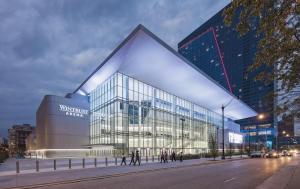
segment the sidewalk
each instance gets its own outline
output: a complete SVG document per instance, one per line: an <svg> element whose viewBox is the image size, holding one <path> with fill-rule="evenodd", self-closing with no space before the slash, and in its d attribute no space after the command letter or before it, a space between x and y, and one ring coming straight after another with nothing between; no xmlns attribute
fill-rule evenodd
<svg viewBox="0 0 300 189"><path fill-rule="evenodd" d="M272 176L266 180L259 186L255 189L299 189L300 187L300 159L299 154L297 157L293 157L293 159L290 163L290 164L283 168Z"/></svg>
<svg viewBox="0 0 300 189"><path fill-rule="evenodd" d="M77 182L81 180L90 179L101 179L105 178L110 177L120 176L124 174L132 174L138 172L143 172L159 170L163 169L176 168L187 166L192 166L225 162L223 161L214 161L210 158L203 158L201 159L186 160L182 162L177 161L175 162L163 163L153 162L142 162L141 166L117 166L90 168L77 168L70 170L55 171L45 172L39 172L18 174L10 175L4 175L0 176L0 188L5 188L25 186L42 184L51 185L59 184L67 182ZM229 161L240 160L240 157L235 157L226 160ZM219 158L216 160L220 160Z"/></svg>

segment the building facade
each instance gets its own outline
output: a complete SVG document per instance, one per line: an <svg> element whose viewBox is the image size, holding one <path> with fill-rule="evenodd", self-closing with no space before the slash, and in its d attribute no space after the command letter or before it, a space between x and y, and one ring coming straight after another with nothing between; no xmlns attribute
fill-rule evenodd
<svg viewBox="0 0 300 189"><path fill-rule="evenodd" d="M8 130L8 141L10 154L13 156L19 154L19 155L23 154L26 150L26 139L31 133L34 129L34 127L29 124L25 124L21 125L14 125L10 128Z"/></svg>
<svg viewBox="0 0 300 189"><path fill-rule="evenodd" d="M84 156L86 152L85 148L89 145L89 105L87 97L69 94L65 97L61 97L52 95L46 95L43 99L36 113L36 129L35 133L36 139L29 139L28 151L31 147L35 147L37 152L37 156L42 157L57 157L61 156L65 157L70 155L75 156ZM36 140L36 144L34 146L30 141Z"/></svg>
<svg viewBox="0 0 300 189"><path fill-rule="evenodd" d="M253 22L252 28L246 35L242 36L237 32L235 27L238 22L238 15L235 16L232 26L229 27L225 26L222 15L224 8L207 21L185 38L178 44L178 52L228 90L260 114L264 114L264 119L260 120L255 117L248 118L237 121L241 126L241 131L245 133L247 140L250 138L253 148L257 148L262 145L269 148L274 147L275 145L274 135L276 135L276 122L273 115L274 103L272 98L266 98L266 96L274 91L274 84L265 85L263 82L255 81L255 77L261 70L249 73L247 73L248 67L253 64L258 47L258 43L260 38L257 34L257 22Z"/></svg>
<svg viewBox="0 0 300 189"><path fill-rule="evenodd" d="M37 137L37 151L46 156L46 151L52 154L69 150L73 153L80 150L90 156L102 156L127 154L132 151L139 150L142 156L160 155L161 150L181 152L188 154L208 153L210 149L210 138L217 137L217 128L222 126L221 107L230 101L232 105L226 112L224 116L234 120L253 116L257 113L213 80L190 63L160 39L140 24L96 69L73 93L64 97L46 97L41 104L37 113L37 122L38 128L36 133ZM85 116L79 116L84 111Z"/></svg>
<svg viewBox="0 0 300 189"><path fill-rule="evenodd" d="M159 154L161 150L173 150L178 152L183 149L184 153L191 154L196 154L208 152L209 147L209 135L215 136L216 128L221 126L221 117L220 115L200 106L147 84L121 73L115 73L104 82L96 87L90 94L90 109L91 115L90 128L90 141L91 145L111 145L122 153L127 153L139 149L141 155L155 155Z"/></svg>

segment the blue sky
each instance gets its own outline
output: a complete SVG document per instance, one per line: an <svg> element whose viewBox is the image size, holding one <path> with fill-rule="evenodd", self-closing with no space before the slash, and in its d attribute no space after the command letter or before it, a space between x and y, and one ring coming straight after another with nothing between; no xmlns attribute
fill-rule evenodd
<svg viewBox="0 0 300 189"><path fill-rule="evenodd" d="M91 1L71 0L12 0L6 1L2 0L0 4L0 129L0 135L7 136L7 129L14 124L29 123L35 125L35 113L44 95L50 94L63 96L67 93L75 90L79 85L101 62L138 24L142 24L175 49L177 49L177 43L202 24L230 2L229 0L106 0L95 0Z"/></svg>

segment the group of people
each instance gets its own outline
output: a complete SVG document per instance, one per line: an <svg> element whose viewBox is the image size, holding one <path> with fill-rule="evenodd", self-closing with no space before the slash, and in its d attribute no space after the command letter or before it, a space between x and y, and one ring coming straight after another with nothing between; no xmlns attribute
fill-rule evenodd
<svg viewBox="0 0 300 189"><path fill-rule="evenodd" d="M136 165L136 164L140 165L141 163L141 158L138 150L135 151L137 152L132 151L130 155L131 159L129 165ZM163 163L168 163L168 160L169 156L167 151L161 151L160 158L160 163L165 162ZM170 159L172 162L177 160L176 158L176 154L173 150L172 153L170 155ZM124 165L127 165L126 161L126 157L123 152L122 157L121 167L124 163ZM181 152L179 156L179 159L181 163L183 160L183 153Z"/></svg>
<svg viewBox="0 0 300 189"><path fill-rule="evenodd" d="M138 163L139 166L141 162L141 161L140 157L139 152L140 151L136 150L135 154L133 150L131 153L131 160L129 164L130 166L131 164L136 165ZM126 162L126 157L123 153L122 156L122 160L121 165L127 165Z"/></svg>
<svg viewBox="0 0 300 189"><path fill-rule="evenodd" d="M161 151L160 156L160 163L165 162L163 163L168 163L168 158L169 156L167 151ZM173 161L171 162L176 161L176 154L173 150L172 153L170 155L170 160ZM180 162L184 161L183 160L183 155L181 151L179 158Z"/></svg>

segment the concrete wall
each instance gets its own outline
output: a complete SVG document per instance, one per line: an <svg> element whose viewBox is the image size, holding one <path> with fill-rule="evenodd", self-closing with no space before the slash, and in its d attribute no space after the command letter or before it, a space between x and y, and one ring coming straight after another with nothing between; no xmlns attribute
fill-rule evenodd
<svg viewBox="0 0 300 189"><path fill-rule="evenodd" d="M76 96L69 95L68 98L50 95L46 95L43 99L37 111L36 116L36 135L37 149L76 149L83 148L84 146L89 144L89 105L87 97L78 95Z"/></svg>

